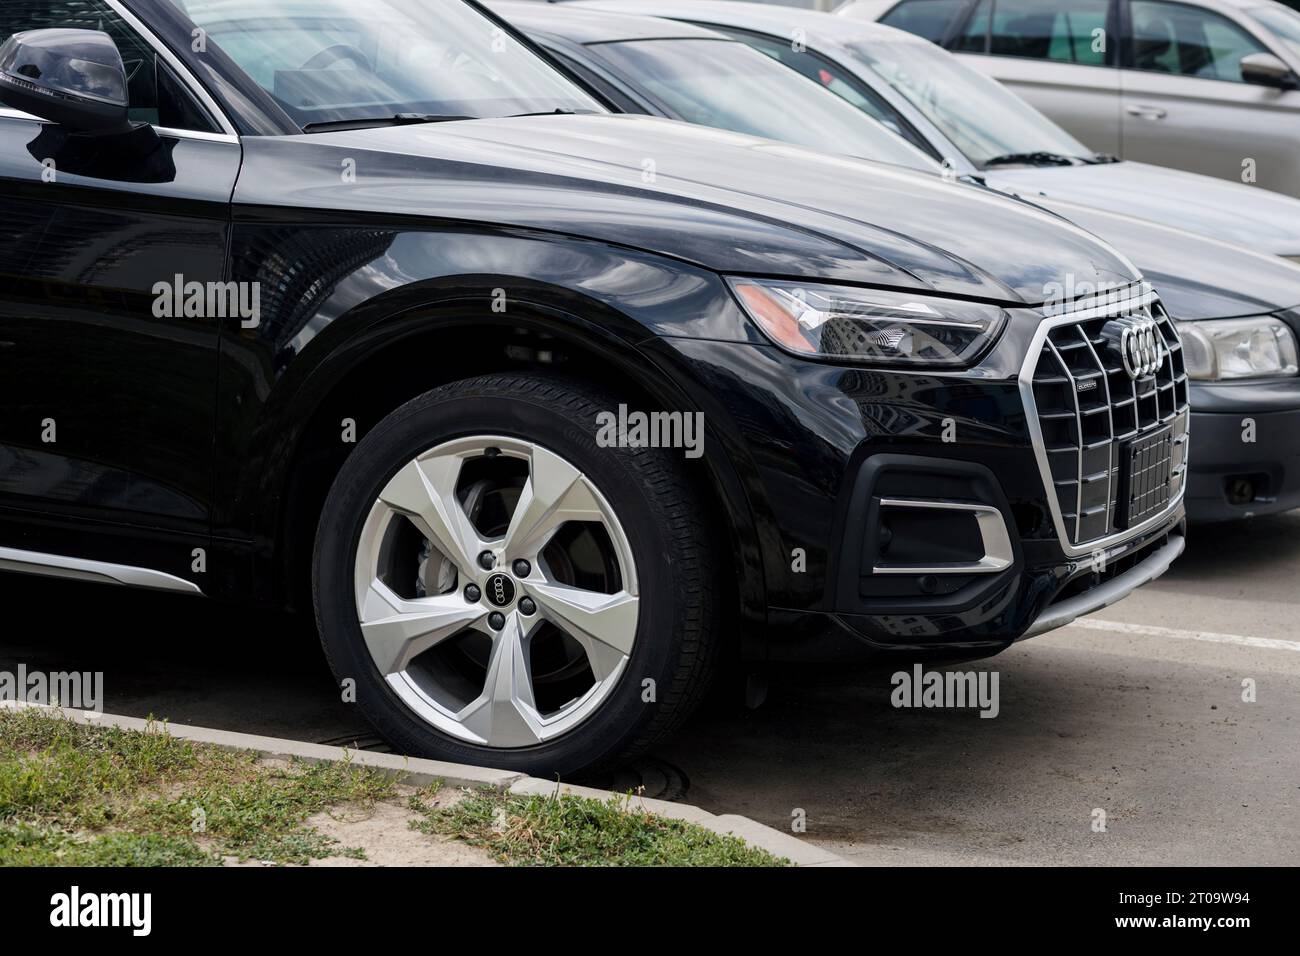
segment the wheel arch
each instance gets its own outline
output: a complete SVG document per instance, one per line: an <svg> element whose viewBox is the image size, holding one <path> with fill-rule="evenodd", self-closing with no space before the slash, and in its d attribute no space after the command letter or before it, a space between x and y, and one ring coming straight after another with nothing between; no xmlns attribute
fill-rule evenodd
<svg viewBox="0 0 1300 956"><path fill-rule="evenodd" d="M512 294L508 314L483 309L503 283L499 277L480 277L477 283L462 279L440 296L431 296L365 325L364 331L342 340L317 357L309 375L267 427L282 435L277 453L263 458L272 467L255 478L254 578L261 600L304 608L316 522L329 487L355 444L345 444L340 434L344 417L356 421L356 442L385 415L409 399L440 385L484 374L507 371L544 371L608 390L614 397L652 409L698 411L678 383L636 344L650 336L645 327L601 302L576 298L570 289L553 294L539 288ZM727 578L729 604L740 612L744 635L759 635L766 622L766 599L755 519L739 464L710 433L728 427L710 414L705 417L706 436L699 464L686 462L693 482L718 521L719 548L736 557Z"/></svg>

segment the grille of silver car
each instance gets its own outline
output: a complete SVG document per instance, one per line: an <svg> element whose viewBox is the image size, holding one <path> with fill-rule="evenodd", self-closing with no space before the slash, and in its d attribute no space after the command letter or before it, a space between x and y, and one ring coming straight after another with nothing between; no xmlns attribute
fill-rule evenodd
<svg viewBox="0 0 1300 956"><path fill-rule="evenodd" d="M1082 546L1125 532L1166 511L1183 489L1188 421L1188 383L1181 343L1172 321L1158 300L1150 296L1117 305L1113 310L1051 327L1044 339L1032 379L1032 392L1043 441L1039 454L1044 456L1059 516L1071 545ZM1111 319L1128 316L1153 318L1166 347L1163 362L1155 373L1134 381L1125 370L1121 356L1110 348L1101 331Z"/></svg>

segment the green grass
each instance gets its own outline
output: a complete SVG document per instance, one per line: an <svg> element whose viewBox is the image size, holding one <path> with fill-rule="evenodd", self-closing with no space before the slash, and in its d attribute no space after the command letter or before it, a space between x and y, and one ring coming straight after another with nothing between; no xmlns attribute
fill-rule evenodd
<svg viewBox="0 0 1300 956"><path fill-rule="evenodd" d="M57 827L19 823L0 824L0 866L220 866L220 857L199 847L192 838L162 835L109 832L79 838Z"/></svg>
<svg viewBox="0 0 1300 956"><path fill-rule="evenodd" d="M397 782L390 776L344 763L269 765L250 752L234 752L173 738L159 725L146 732L82 725L46 711L0 709L0 866L215 866L230 858L298 865L329 856L364 858L363 850L344 846L306 824L310 816L339 807L364 808L396 798ZM409 799L413 829L456 839L488 850L498 861L509 865L622 866L769 866L789 864L734 837L720 836L695 825L659 817L634 807L629 797L604 802L571 796L516 797L489 790L467 794L452 807L436 807L426 803L438 789L432 786Z"/></svg>
<svg viewBox="0 0 1300 956"><path fill-rule="evenodd" d="M667 819L634 807L630 797L603 801L568 795L519 797L488 789L469 794L450 808L432 807L416 796L411 798L411 807L423 815L411 825L425 832L449 836L488 850L499 863L516 866L789 866L789 861L748 845L736 837L718 835L695 824Z"/></svg>
<svg viewBox="0 0 1300 956"><path fill-rule="evenodd" d="M344 764L290 764L284 767L262 764L255 753L227 751L172 738L159 729L147 732L85 726L36 710L1 710L0 715L0 865L213 865L226 856L298 864L333 855L358 856L360 851L343 847L304 823L312 815L343 804L366 806L393 796L395 783L391 777Z"/></svg>

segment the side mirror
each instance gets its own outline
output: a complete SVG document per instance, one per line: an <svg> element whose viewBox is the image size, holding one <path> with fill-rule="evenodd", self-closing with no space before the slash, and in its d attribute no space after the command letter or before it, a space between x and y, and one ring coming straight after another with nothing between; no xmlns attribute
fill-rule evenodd
<svg viewBox="0 0 1300 956"><path fill-rule="evenodd" d="M10 107L56 123L73 132L92 133L124 132L129 129L127 84L124 66L118 49L108 35L98 31L59 28L35 30L14 34L0 48L0 102Z"/></svg>
<svg viewBox="0 0 1300 956"><path fill-rule="evenodd" d="M1261 52L1244 56L1239 63L1243 80L1248 83L1284 90L1297 88L1298 84L1295 74L1285 62L1273 54Z"/></svg>

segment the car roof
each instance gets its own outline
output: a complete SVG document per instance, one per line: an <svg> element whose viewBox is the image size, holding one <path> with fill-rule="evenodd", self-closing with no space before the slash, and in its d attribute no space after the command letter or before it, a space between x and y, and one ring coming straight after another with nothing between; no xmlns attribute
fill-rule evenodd
<svg viewBox="0 0 1300 956"><path fill-rule="evenodd" d="M669 18L683 18L696 23L704 23L762 32L790 39L793 29L802 30L807 44L817 48L842 48L850 42L900 42L924 44L928 41L902 30L871 21L855 19L815 10L733 0L578 0L562 5L567 9L616 11Z"/></svg>
<svg viewBox="0 0 1300 956"><path fill-rule="evenodd" d="M629 13L615 13L593 9L580 9L568 4L563 5L512 0L487 0L485 6L512 25L528 34L550 35L585 45L608 42L655 39L728 39L712 31L676 21Z"/></svg>

